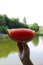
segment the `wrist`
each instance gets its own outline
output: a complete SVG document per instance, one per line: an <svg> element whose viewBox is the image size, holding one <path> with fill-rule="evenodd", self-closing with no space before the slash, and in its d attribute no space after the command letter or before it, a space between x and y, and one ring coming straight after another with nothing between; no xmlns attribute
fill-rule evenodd
<svg viewBox="0 0 43 65"><path fill-rule="evenodd" d="M33 65L33 64L30 59L29 60L25 60L27 61L22 64L24 65Z"/></svg>

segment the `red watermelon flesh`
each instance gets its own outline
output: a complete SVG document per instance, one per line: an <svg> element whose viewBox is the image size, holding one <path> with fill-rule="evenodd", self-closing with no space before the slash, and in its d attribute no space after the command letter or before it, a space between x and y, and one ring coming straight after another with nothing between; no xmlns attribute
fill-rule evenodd
<svg viewBox="0 0 43 65"><path fill-rule="evenodd" d="M30 29L20 28L18 29L8 29L8 33L11 38L19 42L26 42L32 40L35 34L35 31L34 31Z"/></svg>

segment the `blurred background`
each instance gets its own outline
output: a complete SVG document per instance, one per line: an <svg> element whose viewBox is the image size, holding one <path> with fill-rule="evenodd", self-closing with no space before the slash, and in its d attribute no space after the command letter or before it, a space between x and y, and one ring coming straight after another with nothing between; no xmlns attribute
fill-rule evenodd
<svg viewBox="0 0 43 65"><path fill-rule="evenodd" d="M8 36L7 29L18 28L26 28L34 30L36 34L32 41L31 41L28 43L27 43L30 48L30 57L32 61L34 64L35 65L43 65L43 0L0 0L0 65L22 65L22 64L19 58L18 53L18 48L16 44L17 42L9 38L11 37Z"/></svg>

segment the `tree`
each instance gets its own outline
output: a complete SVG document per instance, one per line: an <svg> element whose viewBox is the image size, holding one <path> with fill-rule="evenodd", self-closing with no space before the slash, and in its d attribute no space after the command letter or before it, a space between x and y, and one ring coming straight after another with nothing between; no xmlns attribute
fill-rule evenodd
<svg viewBox="0 0 43 65"><path fill-rule="evenodd" d="M28 28L28 25L23 23L20 23L19 18L9 18L5 15L0 15L0 32L2 33L6 33L7 32L7 28L11 29L12 28ZM25 18L24 17L24 19L25 19ZM26 21L25 20L25 22L26 22Z"/></svg>
<svg viewBox="0 0 43 65"><path fill-rule="evenodd" d="M27 25L20 22L19 19L19 18L14 19L16 18L14 18L9 19L11 20L10 23L9 28L28 28L28 26Z"/></svg>
<svg viewBox="0 0 43 65"><path fill-rule="evenodd" d="M5 23L4 19L2 15L0 15L0 26L3 26Z"/></svg>
<svg viewBox="0 0 43 65"><path fill-rule="evenodd" d="M3 33L6 34L7 34L7 29L9 29L8 26L4 26L3 29Z"/></svg>
<svg viewBox="0 0 43 65"><path fill-rule="evenodd" d="M26 25L26 17L25 18L24 16L23 21Z"/></svg>
<svg viewBox="0 0 43 65"><path fill-rule="evenodd" d="M39 29L39 27L37 23L35 23L31 25L31 29L32 29L36 31L40 30Z"/></svg>
<svg viewBox="0 0 43 65"><path fill-rule="evenodd" d="M5 25L9 26L10 20L6 15L3 15L4 21L5 21Z"/></svg>

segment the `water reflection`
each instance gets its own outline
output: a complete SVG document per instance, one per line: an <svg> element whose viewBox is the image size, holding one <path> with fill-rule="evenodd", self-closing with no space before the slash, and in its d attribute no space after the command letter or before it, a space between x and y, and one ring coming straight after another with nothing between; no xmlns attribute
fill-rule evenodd
<svg viewBox="0 0 43 65"><path fill-rule="evenodd" d="M16 48L17 49L16 45L14 43L11 44L10 40L9 43L4 42L4 43L0 44L0 65L22 65L21 61L20 60L18 55L18 53L15 53ZM43 40L42 37L37 37L37 38L35 37L35 39L33 39L31 42L27 43L30 48L30 57L33 63L34 63L34 65L43 65ZM35 41L37 41L37 46ZM34 43L34 44L31 44ZM34 42L33 41L34 40ZM4 51L4 50L6 50ZM8 52L9 51L9 53ZM1 54L3 54L1 55ZM4 54L6 54L4 55ZM35 39L36 39L36 40ZM7 41L8 42L8 41ZM34 44L35 44L35 45ZM36 45L36 46L35 45ZM17 51L16 51L17 52Z"/></svg>
<svg viewBox="0 0 43 65"><path fill-rule="evenodd" d="M41 52L43 52L43 46L42 37L39 37L39 41L37 46L34 46L32 43L32 41L28 43L29 47L30 47L31 51L38 52L36 51Z"/></svg>
<svg viewBox="0 0 43 65"><path fill-rule="evenodd" d="M22 65L22 64L18 56L18 53L11 53L7 56L9 57L4 58L0 58L0 65ZM36 52L38 53L35 52L34 54L33 50L30 55L30 57L32 61L34 64L35 65L43 65L43 53L41 52L42 53L38 52L40 53Z"/></svg>
<svg viewBox="0 0 43 65"><path fill-rule="evenodd" d="M9 53L13 52L17 52L18 50L16 43L17 42L15 42L11 40L3 40L5 41L0 41L0 57L4 57L8 56Z"/></svg>
<svg viewBox="0 0 43 65"><path fill-rule="evenodd" d="M35 65L43 65L43 46L42 37L39 37L39 41L37 46L34 46L32 43L32 41L28 43L28 45L30 48L30 57L34 64Z"/></svg>
<svg viewBox="0 0 43 65"><path fill-rule="evenodd" d="M32 39L32 43L36 46L38 45L39 41L39 36L35 36L33 40Z"/></svg>
<svg viewBox="0 0 43 65"><path fill-rule="evenodd" d="M42 37L42 43L43 41L43 35Z"/></svg>
<svg viewBox="0 0 43 65"><path fill-rule="evenodd" d="M4 58L0 58L0 65L22 65L22 64L18 56L18 53L11 53L7 56L9 57Z"/></svg>

